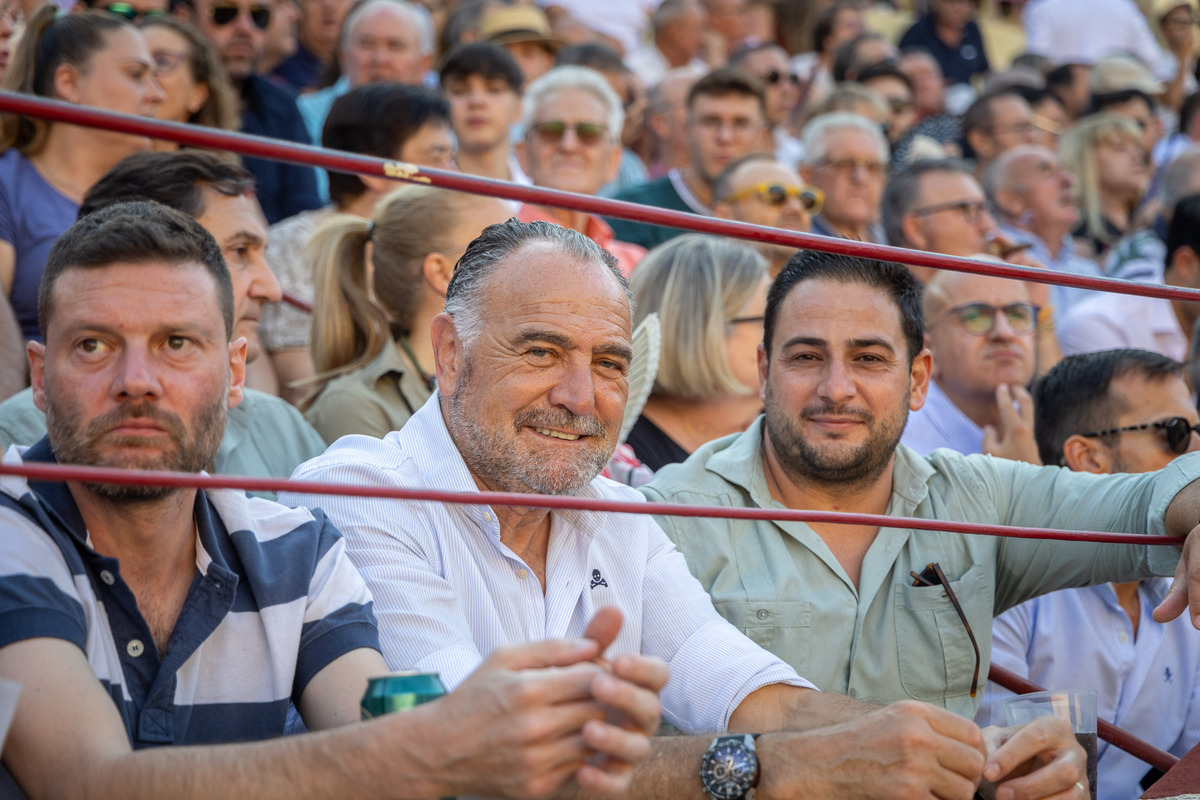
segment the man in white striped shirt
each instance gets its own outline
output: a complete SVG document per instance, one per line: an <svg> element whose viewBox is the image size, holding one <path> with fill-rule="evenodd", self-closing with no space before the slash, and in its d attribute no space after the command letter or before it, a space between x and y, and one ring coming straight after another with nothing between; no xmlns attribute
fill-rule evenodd
<svg viewBox="0 0 1200 800"><path fill-rule="evenodd" d="M970 798L986 766L999 776L1039 751L1036 731L1016 735L988 759L978 727L956 715L923 703L898 703L883 709L818 690L721 618L680 555L650 517L505 506L464 506L289 494L280 499L290 504L320 505L346 535L349 552L373 592L385 658L391 668L436 671L453 687L497 647L550 636L577 636L595 607L616 605L626 621L608 653L616 665L633 654L656 655L672 668L663 696L664 717L693 736L656 739L655 753L633 777L632 797L880 797L932 792L947 798ZM492 225L466 249L447 292L446 311L432 324L439 391L406 425L381 440L361 436L341 438L326 454L298 468L294 478L377 486L422 486L462 492L506 491L635 501L639 494L597 477L613 450L625 404L630 357L631 300L612 256L582 235L545 222ZM758 738L710 735L727 731L777 731Z"/></svg>
<svg viewBox="0 0 1200 800"><path fill-rule="evenodd" d="M347 556L341 536L321 513L287 507L235 492L2 477L0 490L0 676L22 687L0 768L0 794L10 796L7 769L32 800L65 798L412 798L474 793L521 797L544 796L570 781L607 794L624 789L658 722L657 691L667 679L662 665L631 657L607 669L594 662L620 626L618 613L602 609L581 640L537 643L500 652L453 694L415 710L359 723L359 703L370 676L385 673L368 591ZM83 217L50 250L39 299L39 319L46 343L29 345L34 397L47 416L49 435L32 448L10 448L5 464L37 462L195 472L211 461L221 441L226 412L242 398L246 339L235 338L232 281L216 240L190 216L156 203L121 203ZM289 701L295 704L312 734L282 738Z"/></svg>

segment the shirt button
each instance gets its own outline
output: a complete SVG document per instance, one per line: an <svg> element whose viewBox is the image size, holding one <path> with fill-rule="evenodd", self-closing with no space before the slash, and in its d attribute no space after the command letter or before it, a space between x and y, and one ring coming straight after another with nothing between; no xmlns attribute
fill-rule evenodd
<svg viewBox="0 0 1200 800"><path fill-rule="evenodd" d="M1119 637L1120 642L1123 643L1127 643L1128 641L1128 634L1123 632L1122 632Z"/></svg>
<svg viewBox="0 0 1200 800"><path fill-rule="evenodd" d="M99 574L101 580L105 585L112 586L115 582L115 578L111 572L107 570L102 570Z"/></svg>
<svg viewBox="0 0 1200 800"><path fill-rule="evenodd" d="M852 688L851 687L848 691L848 695L851 697L856 697L857 694L856 689Z"/></svg>
<svg viewBox="0 0 1200 800"><path fill-rule="evenodd" d="M756 614L757 618L760 620L764 620L768 618L769 614L767 610L763 609L759 609Z"/></svg>
<svg viewBox="0 0 1200 800"><path fill-rule="evenodd" d="M140 657L144 651L144 645L140 640L134 639L128 642L126 650L129 656L135 658Z"/></svg>
<svg viewBox="0 0 1200 800"><path fill-rule="evenodd" d="M483 514L483 518L485 522L489 522L492 520L492 516L490 512L484 512Z"/></svg>
<svg viewBox="0 0 1200 800"><path fill-rule="evenodd" d="M521 579L526 579L529 573L526 569L522 568L517 571L517 576Z"/></svg>

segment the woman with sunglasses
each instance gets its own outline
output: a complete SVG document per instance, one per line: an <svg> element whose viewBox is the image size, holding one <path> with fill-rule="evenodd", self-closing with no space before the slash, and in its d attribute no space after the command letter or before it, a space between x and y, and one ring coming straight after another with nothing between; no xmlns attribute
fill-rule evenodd
<svg viewBox="0 0 1200 800"><path fill-rule="evenodd" d="M0 283L26 338L40 340L37 322L37 290L51 244L74 222L82 198L94 183L125 156L151 147L148 138L5 114L0 119L0 259ZM2 82L3 89L129 114L152 116L163 97L146 42L138 30L119 16L94 10L59 17L55 6L43 6L32 15Z"/></svg>
<svg viewBox="0 0 1200 800"><path fill-rule="evenodd" d="M409 184L379 201L371 220L343 213L329 218L313 236L308 248L314 256L314 302L309 346L317 372L310 384L316 391L300 404L316 429L329 443L344 435L359 434L381 437L400 428L432 394L434 366L429 326L444 307L445 294L459 257L485 226L507 220L511 213L505 201Z"/></svg>
<svg viewBox="0 0 1200 800"><path fill-rule="evenodd" d="M218 53L212 43L192 25L175 17L158 16L146 18L140 25L155 64L155 75L165 95L156 113L157 119L189 123L226 130L236 130L238 121L237 96ZM155 150L176 150L181 147L178 143L155 139L153 146Z"/></svg>
<svg viewBox="0 0 1200 800"><path fill-rule="evenodd" d="M635 326L651 313L659 314L662 334L659 365L654 387L626 441L641 462L652 470L683 461L705 442L746 429L763 410L757 389L757 348L763 334L763 321L769 281L764 258L750 246L724 239L688 233L651 250L634 272L629 285L635 297Z"/></svg>

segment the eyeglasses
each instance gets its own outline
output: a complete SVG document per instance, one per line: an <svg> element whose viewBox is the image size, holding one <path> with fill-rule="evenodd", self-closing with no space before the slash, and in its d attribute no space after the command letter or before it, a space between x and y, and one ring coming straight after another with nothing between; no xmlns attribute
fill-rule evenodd
<svg viewBox="0 0 1200 800"><path fill-rule="evenodd" d="M999 125L991 128L992 135L1003 133L1013 133L1019 136L1030 136L1035 133L1036 127L1033 121L1024 121L1007 125Z"/></svg>
<svg viewBox="0 0 1200 800"><path fill-rule="evenodd" d="M956 211L962 214L965 221L969 223L979 222L987 208L986 202L977 200L969 200L967 201L953 201L929 206L912 210L909 213L915 216L927 216L945 211Z"/></svg>
<svg viewBox="0 0 1200 800"><path fill-rule="evenodd" d="M710 115L691 120L689 124L694 124L708 135L715 135L727 127L731 130L734 136L740 139L745 139L756 135L763 130L763 123L759 120L745 118L727 119L714 115Z"/></svg>
<svg viewBox="0 0 1200 800"><path fill-rule="evenodd" d="M913 109L915 105L913 100L910 98L895 97L886 99L891 113L896 114L904 113Z"/></svg>
<svg viewBox="0 0 1200 800"><path fill-rule="evenodd" d="M579 142L586 146L593 146L599 143L607 137L608 133L606 126L596 123L585 122L569 123L562 121L548 121L534 124L532 128L542 142L548 145L557 145L562 142L568 129L573 130Z"/></svg>
<svg viewBox="0 0 1200 800"><path fill-rule="evenodd" d="M215 5L209 9L208 16L216 26L223 27L235 21L242 12L243 7L231 4ZM269 26L271 18L271 9L265 5L255 5L246 9L254 25L260 30L264 30Z"/></svg>
<svg viewBox="0 0 1200 800"><path fill-rule="evenodd" d="M1136 425L1123 426L1095 432L1080 434L1086 437L1099 437L1144 430L1161 430L1165 432L1168 446L1172 453L1180 455L1188 451L1192 431L1200 433L1200 424L1192 425L1184 417L1174 417L1166 420Z"/></svg>
<svg viewBox="0 0 1200 800"><path fill-rule="evenodd" d="M122 2L118 2L107 6L102 10L132 22L137 22L143 19L166 17L166 12L159 9L154 9L143 11L135 8L130 4Z"/></svg>
<svg viewBox="0 0 1200 800"><path fill-rule="evenodd" d="M823 191L819 188L807 186L801 187L764 183L754 185L727 197L726 202L738 202L756 193L762 202L769 206L776 207L784 205L789 198L796 198L805 209L813 214L820 213L825 197Z"/></svg>
<svg viewBox="0 0 1200 800"><path fill-rule="evenodd" d="M975 654L975 666L969 696L974 697L978 691L979 675L981 660L978 645L969 622L939 563L933 561L919 574L910 569L910 575L914 580L913 586L942 586L947 596L954 608L968 635Z"/></svg>
<svg viewBox="0 0 1200 800"><path fill-rule="evenodd" d="M784 80L789 80L794 85L799 85L801 80L798 74L792 73L783 73L775 69L773 69L760 77L761 81L767 85L774 86Z"/></svg>
<svg viewBox="0 0 1200 800"><path fill-rule="evenodd" d="M759 315L757 316L735 317L728 321L728 325L747 324L765 324L765 315Z"/></svg>
<svg viewBox="0 0 1200 800"><path fill-rule="evenodd" d="M852 157L843 157L841 158L824 159L819 162L819 166L826 166L846 176L850 175L860 168L873 177L879 177L883 176L888 165L881 161Z"/></svg>
<svg viewBox="0 0 1200 800"><path fill-rule="evenodd" d="M189 54L182 51L160 49L152 51L152 56L154 63L154 77L164 77L175 73L189 58Z"/></svg>
<svg viewBox="0 0 1200 800"><path fill-rule="evenodd" d="M950 309L941 321L955 316L967 332L977 336L987 335L993 331L998 313L1002 313L1015 334L1029 334L1036 331L1038 308L1031 303L1015 303L999 307L984 303L970 303Z"/></svg>

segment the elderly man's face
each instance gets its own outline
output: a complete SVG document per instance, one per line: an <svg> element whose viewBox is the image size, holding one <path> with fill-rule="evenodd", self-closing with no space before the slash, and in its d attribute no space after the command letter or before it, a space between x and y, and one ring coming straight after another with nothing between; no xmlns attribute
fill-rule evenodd
<svg viewBox="0 0 1200 800"><path fill-rule="evenodd" d="M886 177L887 159L875 140L867 132L852 128L828 131L828 145L824 159L805 169L805 175L810 183L825 192L824 217L835 226L855 227L871 224L877 220Z"/></svg>
<svg viewBox="0 0 1200 800"><path fill-rule="evenodd" d="M606 105L595 94L582 89L564 89L549 94L535 112L528 130L517 151L523 167L535 185L591 195L615 177L621 155L620 132L608 130Z"/></svg>
<svg viewBox="0 0 1200 800"><path fill-rule="evenodd" d="M739 167L731 177L728 195L714 207L717 216L749 223L806 232L811 229L811 211L804 197L816 199L811 187L807 187L797 172L783 163L772 160L755 160ZM759 244L758 248L768 260L774 263L782 263L795 252L795 248L782 245Z"/></svg>
<svg viewBox="0 0 1200 800"><path fill-rule="evenodd" d="M481 313L483 327L474 341L464 342L435 322L439 391L449 399L449 429L478 486L503 491L570 494L584 487L601 472L615 447L628 394L628 372L631 355L631 321L629 300L614 274L600 263L577 260L550 243L533 241L511 254L485 284Z"/></svg>
<svg viewBox="0 0 1200 800"><path fill-rule="evenodd" d="M62 274L53 288L53 312L44 345L29 344L35 404L46 412L50 441L59 460L69 464L194 472L210 464L222 440L227 410L240 401L244 374L243 342L229 344L213 278L201 264L176 265L115 263L106 267L70 270ZM89 488L117 502L156 499L175 490L156 487L99 486Z"/></svg>
<svg viewBox="0 0 1200 800"><path fill-rule="evenodd" d="M368 10L357 18L348 38L347 46L341 55L343 71L353 87L381 81L392 81L414 85L419 84L428 65L420 46L419 32L405 12L390 3L382 3Z"/></svg>
<svg viewBox="0 0 1200 800"><path fill-rule="evenodd" d="M1028 289L1023 282L966 274L940 276L937 280L942 290L936 303L927 302L927 343L933 354L933 377L951 398L967 395L992 397L1000 384L1026 386L1033 378L1035 363L1035 331L1023 324L1031 312L1019 305L1030 303Z"/></svg>
<svg viewBox="0 0 1200 800"><path fill-rule="evenodd" d="M1069 232L1079 221L1079 213L1074 200L1074 179L1070 172L1063 168L1055 154L1049 150L1041 148L1015 158L1010 167L1010 174L1015 194L1021 207L1017 220L1021 227L1029 227L1021 222L1022 216Z"/></svg>
<svg viewBox="0 0 1200 800"><path fill-rule="evenodd" d="M995 231L997 223L987 207L986 197L978 183L970 174L948 171L936 171L925 174L920 180L917 203L906 215L903 223L906 237L915 248L931 252L964 257L974 256L988 251L989 238Z"/></svg>

